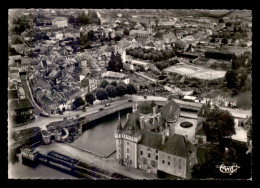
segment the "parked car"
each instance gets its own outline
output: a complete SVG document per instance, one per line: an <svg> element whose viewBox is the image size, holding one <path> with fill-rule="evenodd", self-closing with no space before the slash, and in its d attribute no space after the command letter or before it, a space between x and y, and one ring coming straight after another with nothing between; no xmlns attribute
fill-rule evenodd
<svg viewBox="0 0 260 188"><path fill-rule="evenodd" d="M128 102L133 102L133 100L129 99Z"/></svg>
<svg viewBox="0 0 260 188"><path fill-rule="evenodd" d="M105 110L103 108L99 108L99 111Z"/></svg>
<svg viewBox="0 0 260 188"><path fill-rule="evenodd" d="M109 107L110 105L110 103L106 103L105 106L105 107Z"/></svg>

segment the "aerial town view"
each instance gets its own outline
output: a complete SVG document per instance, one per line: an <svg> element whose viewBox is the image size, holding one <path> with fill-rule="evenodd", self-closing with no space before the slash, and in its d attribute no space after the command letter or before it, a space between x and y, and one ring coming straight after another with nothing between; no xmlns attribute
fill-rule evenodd
<svg viewBox="0 0 260 188"><path fill-rule="evenodd" d="M99 180L196 180L216 179L225 180L252 180L252 79L251 75L252 57L252 10L158 9L32 9L8 9L8 179L76 179Z"/></svg>

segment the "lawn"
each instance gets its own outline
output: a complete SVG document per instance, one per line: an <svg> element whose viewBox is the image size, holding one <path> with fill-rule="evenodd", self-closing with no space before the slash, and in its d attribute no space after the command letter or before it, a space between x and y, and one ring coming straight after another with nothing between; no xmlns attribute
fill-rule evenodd
<svg viewBox="0 0 260 188"><path fill-rule="evenodd" d="M239 108L248 109L252 108L252 93L251 91L247 91L247 92L239 94L237 98L237 107Z"/></svg>

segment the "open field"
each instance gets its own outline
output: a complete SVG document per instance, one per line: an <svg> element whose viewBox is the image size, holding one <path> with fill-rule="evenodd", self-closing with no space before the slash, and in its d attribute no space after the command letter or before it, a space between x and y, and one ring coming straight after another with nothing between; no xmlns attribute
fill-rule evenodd
<svg viewBox="0 0 260 188"><path fill-rule="evenodd" d="M199 78L197 79L211 80L221 78L225 76L226 71L215 70L207 68L194 66L186 64L178 64L164 69L164 71L169 72L174 72L179 74L182 75L190 77Z"/></svg>

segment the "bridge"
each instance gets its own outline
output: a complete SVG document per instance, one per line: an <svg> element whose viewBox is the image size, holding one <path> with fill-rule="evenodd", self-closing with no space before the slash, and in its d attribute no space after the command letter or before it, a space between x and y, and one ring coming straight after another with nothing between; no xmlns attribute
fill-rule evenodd
<svg viewBox="0 0 260 188"><path fill-rule="evenodd" d="M84 116L81 117L83 121L80 123L84 124L104 117L122 110L128 109L134 107L132 106L136 104L133 102L128 102L126 103L105 109L101 111L98 111L94 113ZM199 111L202 106L202 104L198 103L188 102L175 99L174 99L180 106L181 109L197 111ZM168 101L155 101L156 104L160 106L164 106L167 102ZM137 104L144 102L142 101L138 101ZM149 102L153 102L151 101L146 101Z"/></svg>

